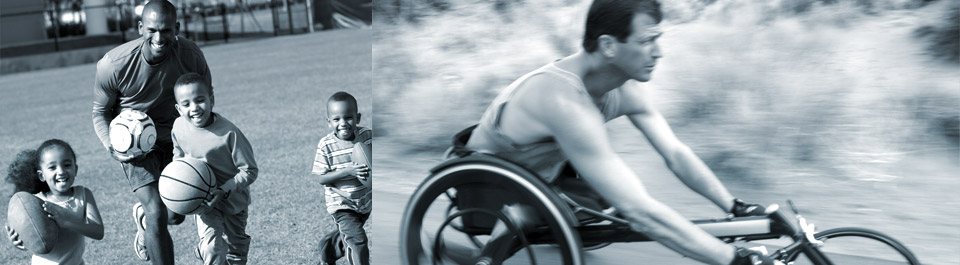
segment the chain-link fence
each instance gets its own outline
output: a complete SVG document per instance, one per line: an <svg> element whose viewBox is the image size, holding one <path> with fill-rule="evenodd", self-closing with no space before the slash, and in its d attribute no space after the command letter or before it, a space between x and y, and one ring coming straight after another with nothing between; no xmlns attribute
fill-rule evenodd
<svg viewBox="0 0 960 265"><path fill-rule="evenodd" d="M146 0L49 0L45 1L21 0L5 0L0 17L3 22L4 39L0 44L0 56L9 58L19 56L84 48L104 45L119 44L140 37L136 27ZM302 33L324 28L319 23L314 27L313 13L321 9L313 7L318 1L321 6L330 2L322 0L246 0L208 1L171 1L177 6L181 35L200 43L215 41L228 42L232 39Z"/></svg>
<svg viewBox="0 0 960 265"><path fill-rule="evenodd" d="M227 42L232 38L301 33L311 31L312 18L310 12L312 2L303 0L266 0L262 1L249 1L245 2L237 1L231 4L223 3L213 4L197 3L181 6L181 33L188 38L199 41L210 41L221 40Z"/></svg>

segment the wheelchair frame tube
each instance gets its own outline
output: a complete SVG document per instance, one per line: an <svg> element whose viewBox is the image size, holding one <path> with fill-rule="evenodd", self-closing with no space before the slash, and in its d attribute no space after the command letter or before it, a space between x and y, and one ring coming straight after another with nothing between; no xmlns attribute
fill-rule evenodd
<svg viewBox="0 0 960 265"><path fill-rule="evenodd" d="M696 225L708 233L718 238L735 237L742 237L752 235L762 235L772 233L771 220L767 218L741 218L727 221L705 220L692 222Z"/></svg>
<svg viewBox="0 0 960 265"><path fill-rule="evenodd" d="M748 240L755 240L779 238L782 234L775 231L773 227L773 220L763 217L745 217L743 218L720 219L710 220L694 220L693 223L708 233L720 239L725 239L744 238ZM644 233L633 231L628 225L613 223L615 224L595 225L582 226L578 228L582 240L584 244L611 242L637 242L654 241ZM530 241L541 243L545 243L551 241L547 238L542 238L538 237Z"/></svg>

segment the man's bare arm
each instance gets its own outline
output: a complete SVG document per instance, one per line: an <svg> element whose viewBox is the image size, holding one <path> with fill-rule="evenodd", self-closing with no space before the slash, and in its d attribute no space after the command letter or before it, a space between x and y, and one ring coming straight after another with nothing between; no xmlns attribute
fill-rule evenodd
<svg viewBox="0 0 960 265"><path fill-rule="evenodd" d="M630 220L634 229L643 232L664 245L694 259L711 264L727 264L733 259L734 248L715 238L694 225L675 211L649 196L642 182L614 151L605 130L603 119L591 101L572 89L551 89L563 84L542 84L533 88L541 91L531 91L536 97L518 97L515 102L549 130L573 165L588 183L619 210Z"/></svg>
<svg viewBox="0 0 960 265"><path fill-rule="evenodd" d="M733 206L734 197L719 180L713 172L690 148L678 139L663 116L650 103L642 88L632 87L628 89L623 89L624 101L621 105L631 121L645 136L654 148L661 154L667 165L684 184L696 192L709 199L725 211L729 211Z"/></svg>

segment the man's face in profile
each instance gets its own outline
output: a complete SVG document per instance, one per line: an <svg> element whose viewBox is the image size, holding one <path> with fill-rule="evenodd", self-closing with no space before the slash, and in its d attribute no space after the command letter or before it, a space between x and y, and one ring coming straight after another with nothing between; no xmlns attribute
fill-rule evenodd
<svg viewBox="0 0 960 265"><path fill-rule="evenodd" d="M644 13L636 13L632 21L632 31L624 43L617 42L618 48L614 64L627 75L632 79L642 82L649 81L658 59L662 56L658 45L656 41L661 34L656 21L650 16Z"/></svg>

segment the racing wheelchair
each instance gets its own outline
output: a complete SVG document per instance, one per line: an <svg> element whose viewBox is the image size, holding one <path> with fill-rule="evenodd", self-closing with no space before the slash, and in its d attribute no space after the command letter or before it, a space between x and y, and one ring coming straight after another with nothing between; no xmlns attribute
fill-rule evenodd
<svg viewBox="0 0 960 265"><path fill-rule="evenodd" d="M477 153L463 148L474 126L455 135L454 146L445 154L449 158L430 170L431 174L421 183L409 200L401 220L400 247L402 264L561 264L574 265L585 264L585 252L620 242L645 242L653 239L631 229L628 222L609 210L586 206L555 185L551 185L521 166L493 155ZM808 224L791 202L792 213L774 204L767 208L767 216L745 217L727 217L705 220L693 220L694 224L720 239L730 243L774 239L787 237L793 242L770 253L770 257L789 264L921 264L914 254L898 241L880 232L861 228L836 228L816 233L813 224ZM838 251L830 248L831 244L852 246Z"/></svg>

